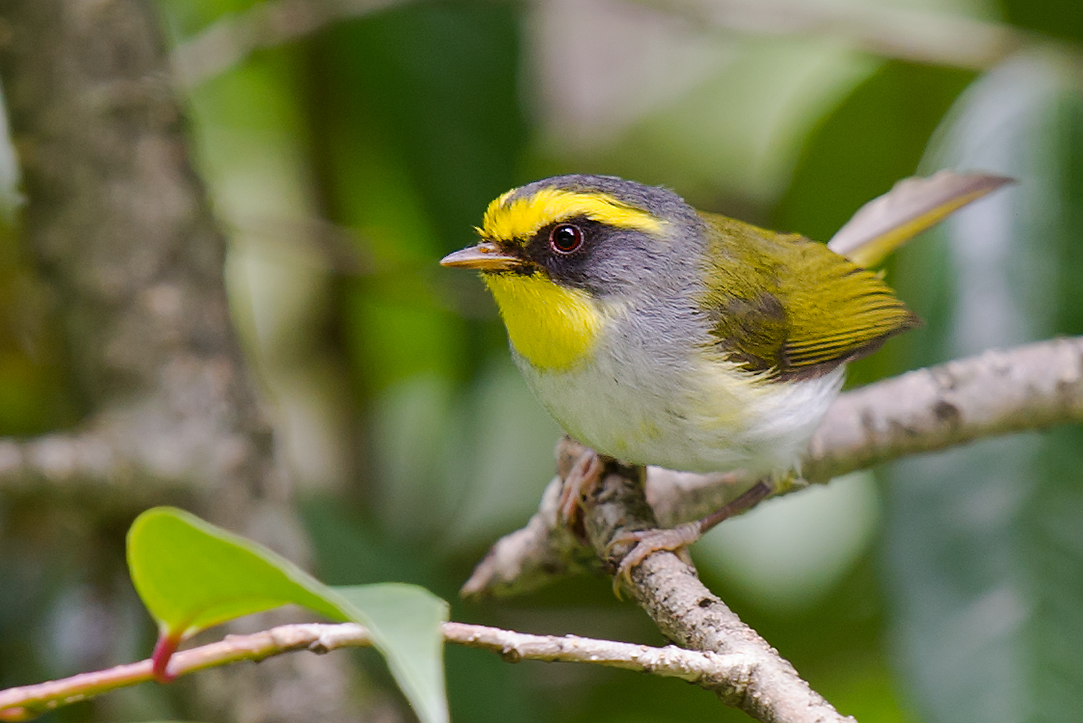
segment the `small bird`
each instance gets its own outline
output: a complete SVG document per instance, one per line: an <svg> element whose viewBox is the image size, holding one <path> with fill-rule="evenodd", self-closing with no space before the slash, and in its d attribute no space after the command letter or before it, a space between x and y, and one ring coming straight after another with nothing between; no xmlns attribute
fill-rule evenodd
<svg viewBox="0 0 1083 723"><path fill-rule="evenodd" d="M681 530L633 534L640 546L622 562L622 574L657 549L682 549L721 519L758 501L791 480L809 440L841 388L845 364L873 352L889 338L921 323L878 276L823 245L795 234L776 233L723 216L697 211L672 191L608 176L566 175L537 181L503 194L489 205L479 229L480 243L445 256L443 266L476 269L495 298L508 333L514 359L536 397L568 435L601 454L628 463L696 472L740 470L762 481L725 510ZM940 204L907 231L909 237L971 198L953 204ZM577 471L581 482L595 478L601 468L594 458Z"/></svg>

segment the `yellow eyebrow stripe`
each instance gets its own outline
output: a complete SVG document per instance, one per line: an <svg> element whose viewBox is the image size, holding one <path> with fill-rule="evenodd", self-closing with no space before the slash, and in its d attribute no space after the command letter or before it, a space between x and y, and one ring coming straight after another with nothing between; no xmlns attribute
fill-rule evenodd
<svg viewBox="0 0 1083 723"><path fill-rule="evenodd" d="M638 230L657 235L661 232L665 222L646 212L628 205L608 194L596 192L579 192L562 189L544 188L529 196L508 200L515 190L507 192L492 202L485 213L481 233L487 238L503 241L525 241L546 225L575 217L584 217L609 226Z"/></svg>

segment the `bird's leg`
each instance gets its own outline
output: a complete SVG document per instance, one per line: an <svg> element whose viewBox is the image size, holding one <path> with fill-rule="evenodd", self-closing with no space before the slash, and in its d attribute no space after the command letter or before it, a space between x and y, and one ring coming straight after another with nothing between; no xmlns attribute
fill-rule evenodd
<svg viewBox="0 0 1083 723"><path fill-rule="evenodd" d="M586 493L600 481L604 468L604 464L599 455L592 449L586 448L573 465L565 477L558 504L559 519L582 540L586 538L582 517L582 503Z"/></svg>
<svg viewBox="0 0 1083 723"><path fill-rule="evenodd" d="M652 529L622 533L609 544L610 549L619 544L636 543L634 547L623 557L614 576L614 589L618 590L620 581L630 581L630 572L654 552L666 550L675 552L687 562L686 548L719 523L752 507L776 491L776 482L770 477L766 477L716 511L699 520L683 524L670 529Z"/></svg>

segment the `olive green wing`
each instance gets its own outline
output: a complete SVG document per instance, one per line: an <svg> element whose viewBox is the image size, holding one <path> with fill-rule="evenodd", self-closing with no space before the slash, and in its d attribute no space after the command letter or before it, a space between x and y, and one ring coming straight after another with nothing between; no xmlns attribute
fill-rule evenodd
<svg viewBox="0 0 1083 723"><path fill-rule="evenodd" d="M712 332L718 347L727 357L749 371L766 372L779 379L809 378L825 374L844 363L874 352L886 339L922 323L877 275L858 266L821 245L798 236L782 236L718 216L708 219L720 235L710 252L713 281L704 300L713 324Z"/></svg>
<svg viewBox="0 0 1083 723"><path fill-rule="evenodd" d="M875 351L890 337L921 324L920 319L901 302L877 274L857 266L818 243L802 239L795 244L794 255L801 263L787 264L783 277L788 273L791 283L785 285L790 325L782 344L780 373L785 376L814 376L829 371L842 363L863 357Z"/></svg>

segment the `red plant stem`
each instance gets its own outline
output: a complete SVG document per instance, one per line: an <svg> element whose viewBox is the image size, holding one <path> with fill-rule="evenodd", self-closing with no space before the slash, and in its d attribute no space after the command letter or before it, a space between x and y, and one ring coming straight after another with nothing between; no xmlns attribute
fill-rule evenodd
<svg viewBox="0 0 1083 723"><path fill-rule="evenodd" d="M175 679L176 675L168 672L167 668L170 660L181 642L180 634L165 635L160 633L151 657L154 679L161 683L168 683Z"/></svg>

